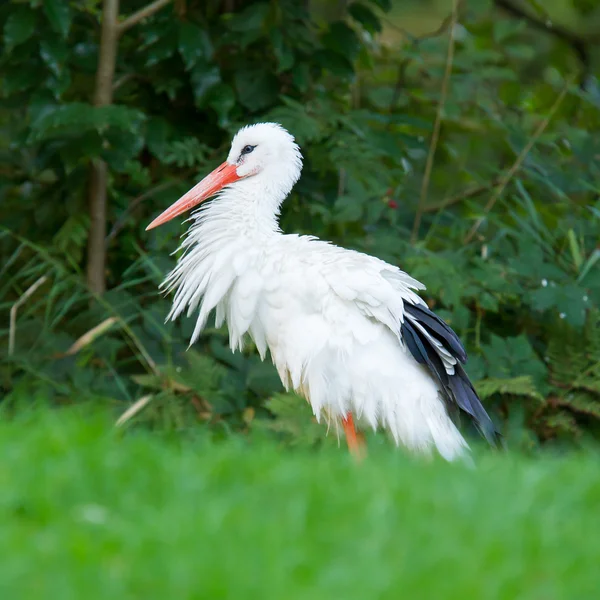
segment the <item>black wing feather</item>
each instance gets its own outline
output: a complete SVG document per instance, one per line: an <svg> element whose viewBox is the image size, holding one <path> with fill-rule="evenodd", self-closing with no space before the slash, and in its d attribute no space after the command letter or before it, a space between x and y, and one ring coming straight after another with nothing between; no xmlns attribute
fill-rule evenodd
<svg viewBox="0 0 600 600"><path fill-rule="evenodd" d="M427 339L422 336L421 332L406 319L402 325L402 335L413 357L421 364L427 365L444 386L448 384L448 375L442 361Z"/></svg>
<svg viewBox="0 0 600 600"><path fill-rule="evenodd" d="M467 354L460 340L454 331L438 316L425 306L421 306L405 303L405 311L423 326L443 344L445 348L451 352L460 362L465 363L467 359Z"/></svg>
<svg viewBox="0 0 600 600"><path fill-rule="evenodd" d="M405 302L405 319L401 326L401 335L408 349L417 362L427 366L432 374L439 381L448 401L452 401L465 413L470 417L475 425L486 439L494 446L499 439L500 435L481 402L463 367L459 363L466 363L467 359L466 351L455 332L441 319L425 306L418 306ZM452 355L458 361L454 367L454 373L449 374L436 348L422 331L413 324L417 323L422 327Z"/></svg>

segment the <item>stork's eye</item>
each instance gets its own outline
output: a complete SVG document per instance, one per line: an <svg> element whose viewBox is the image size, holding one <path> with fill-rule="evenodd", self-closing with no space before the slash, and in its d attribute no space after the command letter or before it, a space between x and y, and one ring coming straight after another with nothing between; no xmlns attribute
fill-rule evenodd
<svg viewBox="0 0 600 600"><path fill-rule="evenodd" d="M256 145L247 145L242 149L241 154L242 156L251 153L256 147Z"/></svg>

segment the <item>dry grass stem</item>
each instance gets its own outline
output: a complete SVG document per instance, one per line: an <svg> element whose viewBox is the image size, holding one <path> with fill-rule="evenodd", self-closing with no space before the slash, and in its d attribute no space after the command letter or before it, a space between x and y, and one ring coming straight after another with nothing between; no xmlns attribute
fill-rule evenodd
<svg viewBox="0 0 600 600"><path fill-rule="evenodd" d="M140 398L129 407L118 419L115 424L116 427L120 427L138 413L150 402L154 395L149 394L144 396Z"/></svg>
<svg viewBox="0 0 600 600"><path fill-rule="evenodd" d="M12 306L10 312L9 338L8 349L8 355L11 356L14 352L16 336L16 320L18 308L25 303L30 296L47 280L47 276L44 275L37 279L20 297Z"/></svg>
<svg viewBox="0 0 600 600"><path fill-rule="evenodd" d="M72 345L62 356L67 356L75 354L85 347L91 344L96 339L110 329L113 325L120 320L116 317L109 317L93 328L78 338Z"/></svg>

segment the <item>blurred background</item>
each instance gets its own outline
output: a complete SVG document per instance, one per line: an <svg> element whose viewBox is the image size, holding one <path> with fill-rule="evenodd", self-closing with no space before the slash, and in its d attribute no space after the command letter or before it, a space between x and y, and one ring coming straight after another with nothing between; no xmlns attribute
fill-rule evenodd
<svg viewBox="0 0 600 600"><path fill-rule="evenodd" d="M261 363L252 346L232 356L225 329L207 329L199 344L185 352L195 318L164 324L171 299L160 297L157 287L176 259L175 252L185 227L179 218L147 234L146 224L225 158L232 135L243 124L267 120L279 122L295 135L306 157L303 175L284 207L281 224L285 232L309 233L388 260L427 284L426 300L461 335L471 356L467 371L513 448L531 450L546 444L573 446L598 437L600 418L600 244L600 3L596 0L358 0L191 0L123 1L13 0L0 6L2 42L0 93L0 391L7 409L36 405L92 404L107 407L136 425L170 431L207 430L212 436L262 431L289 445L329 444L303 401L283 392L271 362Z"/></svg>

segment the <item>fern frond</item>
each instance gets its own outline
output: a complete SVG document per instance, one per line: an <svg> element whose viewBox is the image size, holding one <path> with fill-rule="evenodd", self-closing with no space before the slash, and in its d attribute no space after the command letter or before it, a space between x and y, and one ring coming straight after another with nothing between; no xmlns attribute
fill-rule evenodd
<svg viewBox="0 0 600 600"><path fill-rule="evenodd" d="M144 114L140 111L123 106L115 105L97 107L86 103L75 102L57 106L43 112L31 125L31 131L29 135L29 142L33 143L51 139L65 135L73 134L80 135L87 131L93 130L100 133L109 127L113 127L127 131L134 131L145 118Z"/></svg>
<svg viewBox="0 0 600 600"><path fill-rule="evenodd" d="M68 255L77 263L81 260L83 252L87 242L89 223L89 216L85 214L81 213L69 217L55 235L53 239L55 248L64 254Z"/></svg>
<svg viewBox="0 0 600 600"><path fill-rule="evenodd" d="M537 390L531 377L527 375L508 379L492 378L481 380L475 384L476 389L480 397L484 400L497 394L503 395L524 396L537 400L539 402L543 402L543 398Z"/></svg>
<svg viewBox="0 0 600 600"><path fill-rule="evenodd" d="M547 415L542 420L542 428L547 438L561 436L571 436L576 438L580 436L582 432L573 414L566 410L560 410Z"/></svg>
<svg viewBox="0 0 600 600"><path fill-rule="evenodd" d="M560 399L560 405L573 411L596 419L600 419L600 395L596 395L584 392L570 392Z"/></svg>
<svg viewBox="0 0 600 600"><path fill-rule="evenodd" d="M165 145L162 151L161 159L167 164L173 164L179 167L191 167L205 164L207 160L210 149L196 138L188 137L183 139L174 141Z"/></svg>

